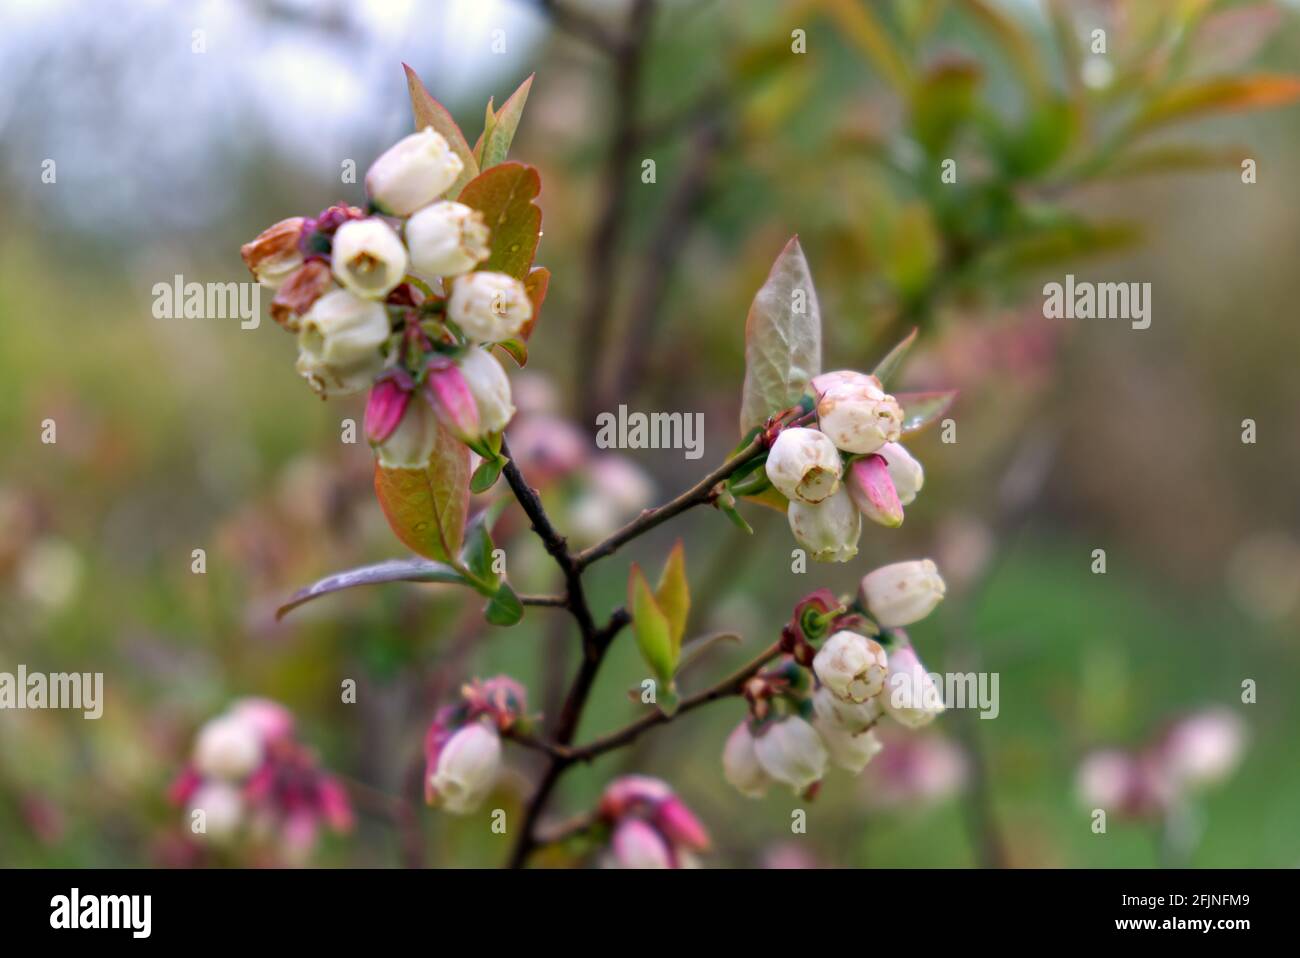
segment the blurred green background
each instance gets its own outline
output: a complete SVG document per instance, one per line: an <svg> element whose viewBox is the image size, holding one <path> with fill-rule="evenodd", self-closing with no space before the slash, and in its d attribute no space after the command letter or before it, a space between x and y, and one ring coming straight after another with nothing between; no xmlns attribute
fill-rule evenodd
<svg viewBox="0 0 1300 958"><path fill-rule="evenodd" d="M1074 789L1078 761L1097 745L1142 746L1173 716L1207 705L1231 706L1250 732L1240 769L1196 801L1202 833L1192 865L1294 866L1299 861L1300 586L1297 279L1300 124L1283 76L1300 62L1300 13L1290 3L662 0L626 49L606 51L592 37L622 37L630 3L569 0L567 18L528 2L147 4L114 0L96 5L7 3L0 12L0 382L0 671L103 671L107 704L99 722L72 712L0 712L0 865L134 865L167 862L184 822L164 798L199 725L241 695L271 696L295 710L301 738L347 779L418 802L419 741L434 709L470 677L507 671L527 683L533 708L550 713L578 655L568 618L542 608L508 631L483 624L476 599L447 588L395 584L327 598L275 624L275 604L319 575L402 553L369 491L371 451L340 440L342 418L361 419L362 398L320 403L293 372L294 343L269 321L155 319L153 283L246 279L237 247L273 221L363 196L339 176L347 159L359 170L410 127L403 60L475 137L486 101L537 75L512 155L541 169L544 235L537 259L554 277L519 392L590 431L600 409L703 411L708 435L702 462L671 452L627 452L667 499L735 445L747 304L786 238L798 232L819 286L827 368L867 368L913 324L922 328L903 387L960 387L955 444L930 431L914 444L928 482L901 531L867 530L856 562L792 575L784 519L753 506L754 540L701 509L594 567L588 596L601 616L621 602L629 559L656 568L680 533L695 596L690 635L732 628L744 643L719 646L682 681L698 688L774 639L797 598L820 585L846 591L873 565L930 554L948 577L951 599L911 635L930 668L1000 673L1000 716L951 712L920 736L948 750L935 784L886 800L887 782L832 773L809 810L808 835L790 835L790 795L749 802L721 780L721 743L743 712L739 700L711 705L564 779L553 813L588 808L610 776L628 768L666 777L714 833L712 864L1150 866L1160 860L1156 823L1115 820L1098 836ZM1153 323L1043 320L1041 286L1066 276L1152 283ZM493 865L508 851L483 814L456 819L420 808L418 826L430 865ZM579 740L638 715L626 693L645 671L625 634L603 669ZM362 806L354 833L324 841L318 864L395 865L402 861L393 823ZM523 535L505 543L519 591L555 591L548 558ZM510 775L490 806L515 810L537 755L509 748ZM547 494L562 530L570 501L559 487ZM938 163L956 158L958 183L940 184ZM358 703L340 702L340 682L356 679ZM1242 183L1241 159L1257 161L1257 183ZM605 219L615 222L612 243L591 239ZM1245 418L1257 422L1258 443L1240 441ZM1245 679L1258 683L1258 702L1241 704ZM1107 53L1089 50L1096 28L1106 30ZM41 443L45 419L57 422L57 443Z"/></svg>

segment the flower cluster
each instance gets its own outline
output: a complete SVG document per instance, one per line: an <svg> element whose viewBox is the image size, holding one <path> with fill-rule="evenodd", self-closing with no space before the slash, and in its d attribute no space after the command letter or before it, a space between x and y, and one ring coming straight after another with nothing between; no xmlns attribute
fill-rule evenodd
<svg viewBox="0 0 1300 958"><path fill-rule="evenodd" d="M1078 789L1080 800L1090 807L1099 807L1130 818L1160 818L1190 792L1221 781L1229 776L1238 764L1245 744L1245 731L1242 721L1228 709L1212 708L1187 715L1172 723L1149 744L1137 750L1105 749L1093 752L1084 759L1078 771Z"/></svg>
<svg viewBox="0 0 1300 958"><path fill-rule="evenodd" d="M461 174L462 162L443 136L428 127L397 142L374 162L365 179L372 214L347 205L333 205L314 218L293 217L274 224L240 250L256 280L276 291L271 308L273 319L298 336L297 370L321 396L347 395L372 387L366 414L366 434L388 468L424 468L436 442L438 421L463 443L487 455L514 412L509 380L489 347L518 337L533 316L534 306L523 283L509 274L478 269L491 256L490 232L480 211L443 197Z"/></svg>
<svg viewBox="0 0 1300 958"><path fill-rule="evenodd" d="M170 788L170 799L186 809L188 825L201 820L204 827L192 829L213 843L226 844L243 834L257 844L273 844L291 861L299 861L312 851L322 823L338 833L351 829L353 818L350 802L340 782L320 769L312 752L294 740L293 716L282 705L263 699L246 699L236 702L228 711L206 723L198 732L191 761Z"/></svg>
<svg viewBox="0 0 1300 958"><path fill-rule="evenodd" d="M426 734L424 749L426 762L425 797L427 802L455 814L468 814L477 810L498 782L502 768L501 733L518 728L526 721L525 689L517 682L505 675L481 681L476 680L462 687L460 700L439 710Z"/></svg>
<svg viewBox="0 0 1300 958"><path fill-rule="evenodd" d="M750 706L749 715L730 734L723 751L724 777L741 792L752 797L762 796L773 782L783 784L802 794L816 787L831 764L858 775L882 748L873 730L884 714L907 728L920 728L945 709L938 689L901 628L927 616L944 596L944 584L931 560L919 560L888 565L865 575L853 603L840 602L825 588L802 599L783 631L783 659L750 679L743 690Z"/></svg>
<svg viewBox="0 0 1300 958"><path fill-rule="evenodd" d="M627 868L686 868L699 867L694 854L707 851L710 846L709 836L697 818L665 782L655 778L629 774L610 783L603 794L597 813L598 819L611 830L610 844L601 861L606 867Z"/></svg>
<svg viewBox="0 0 1300 958"><path fill-rule="evenodd" d="M847 369L819 375L811 380L810 411L777 434L764 464L768 481L789 501L787 516L794 537L818 561L847 562L857 554L863 516L885 527L897 527L903 522L903 507L912 503L924 482L922 465L899 443L904 415L898 400L886 393L877 377Z"/></svg>

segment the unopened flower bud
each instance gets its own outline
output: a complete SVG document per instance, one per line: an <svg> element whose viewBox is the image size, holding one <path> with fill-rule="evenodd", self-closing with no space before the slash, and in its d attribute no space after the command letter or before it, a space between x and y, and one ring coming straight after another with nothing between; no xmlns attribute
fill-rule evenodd
<svg viewBox="0 0 1300 958"><path fill-rule="evenodd" d="M901 506L907 506L914 501L924 482L924 472L920 463L898 442L887 442L878 450L878 454L884 458L888 465L888 472Z"/></svg>
<svg viewBox="0 0 1300 958"><path fill-rule="evenodd" d="M945 709L939 689L910 646L905 645L892 651L889 656L889 672L886 693L883 697L885 709L892 718L910 728L919 728L928 724Z"/></svg>
<svg viewBox="0 0 1300 958"><path fill-rule="evenodd" d="M891 564L869 572L861 581L860 598L878 624L885 627L905 626L925 618L939 604L945 593L945 585L933 561L926 559Z"/></svg>
<svg viewBox="0 0 1300 958"><path fill-rule="evenodd" d="M490 255L489 232L481 212L454 201L441 201L417 211L404 226L413 270L427 276L458 276L471 270Z"/></svg>
<svg viewBox="0 0 1300 958"><path fill-rule="evenodd" d="M427 467L437 440L437 424L434 413L426 399L421 396L413 396L411 401L407 403L400 421L387 438L375 447L380 466L391 469L423 469Z"/></svg>
<svg viewBox="0 0 1300 958"><path fill-rule="evenodd" d="M272 742L288 738L292 733L294 725L293 715L287 708L277 702L265 698L251 697L238 700L230 710L230 714L250 724L264 743Z"/></svg>
<svg viewBox="0 0 1300 958"><path fill-rule="evenodd" d="M408 256L401 240L389 225L381 219L373 217L366 219L349 221L341 225L334 236L331 255L332 270L339 283L360 297L375 300L382 299L401 282L407 271Z"/></svg>
<svg viewBox="0 0 1300 958"><path fill-rule="evenodd" d="M846 562L856 556L861 529L861 517L846 489L842 488L820 504L813 505L793 500L788 505L787 516L794 538L808 550L815 561L832 562Z"/></svg>
<svg viewBox="0 0 1300 958"><path fill-rule="evenodd" d="M290 332L298 332L300 325L299 320L330 287L333 281L330 266L322 260L314 259L305 263L292 273L276 292L270 307L271 316L278 325Z"/></svg>
<svg viewBox="0 0 1300 958"><path fill-rule="evenodd" d="M637 818L627 818L616 827L612 841L613 863L623 869L672 868L672 857L670 849L663 837L649 824Z"/></svg>
<svg viewBox="0 0 1300 958"><path fill-rule="evenodd" d="M263 743L255 727L249 721L234 715L224 715L211 720L202 727L196 741L193 759L196 769L204 776L234 781L245 778L255 770L262 761Z"/></svg>
<svg viewBox="0 0 1300 958"><path fill-rule="evenodd" d="M781 431L769 452L765 465L767 476L774 486L790 500L813 504L823 502L839 488L842 465L838 450L826 435L814 429L796 427Z"/></svg>
<svg viewBox="0 0 1300 958"><path fill-rule="evenodd" d="M827 391L833 387L845 384L856 386L883 396L884 392L880 380L873 375L851 370L838 370L821 374L813 378L810 382L810 386L816 398L820 399Z"/></svg>
<svg viewBox="0 0 1300 958"><path fill-rule="evenodd" d="M494 787L501 771L501 747L499 734L491 725L480 721L473 721L455 732L438 753L435 767L429 774L430 793L434 802L451 813L464 814L475 811Z"/></svg>
<svg viewBox="0 0 1300 958"><path fill-rule="evenodd" d="M476 444L482 435L476 402L460 366L445 356L437 356L428 363L425 381L425 392L429 402L440 421L457 439L469 445Z"/></svg>
<svg viewBox="0 0 1300 958"><path fill-rule="evenodd" d="M755 740L746 721L742 721L730 734L725 744L723 754L724 779L744 795L756 798L764 795L772 781L759 762L755 749Z"/></svg>
<svg viewBox="0 0 1300 958"><path fill-rule="evenodd" d="M862 703L875 696L882 690L887 673L887 660L884 648L878 643L855 632L845 630L835 633L823 645L814 658L813 669L820 682L839 698L855 703Z"/></svg>
<svg viewBox="0 0 1300 958"><path fill-rule="evenodd" d="M1136 760L1125 752L1115 749L1107 749L1090 753L1080 765L1077 776L1076 787L1080 801L1089 806L1112 810L1123 810L1129 799L1137 790L1137 783L1141 774Z"/></svg>
<svg viewBox="0 0 1300 958"><path fill-rule="evenodd" d="M186 823L187 828L193 827L197 819L193 812L202 811L203 831L195 833L213 842L224 842L231 838L239 827L243 816L244 803L238 788L225 781L212 781L204 784L195 791L188 804Z"/></svg>
<svg viewBox="0 0 1300 958"><path fill-rule="evenodd" d="M292 217L278 222L265 230L252 241L241 246L241 255L249 270L260 283L272 289L278 288L303 262L304 257L298 245L304 222L303 217Z"/></svg>
<svg viewBox="0 0 1300 958"><path fill-rule="evenodd" d="M871 729L855 733L834 724L815 719L814 724L826 747L831 761L836 766L855 774L860 773L871 760L884 747Z"/></svg>
<svg viewBox="0 0 1300 958"><path fill-rule="evenodd" d="M510 382L502 365L488 350L472 346L458 361L461 373L474 401L477 411L479 428L482 434L491 434L503 431L515 413L515 408L512 402Z"/></svg>
<svg viewBox="0 0 1300 958"><path fill-rule="evenodd" d="M382 211L394 216L407 216L437 199L450 188L462 171L463 162L450 147L445 138L430 127L405 137L378 157L365 175L366 189L374 205Z"/></svg>
<svg viewBox="0 0 1300 958"><path fill-rule="evenodd" d="M878 524L895 529L904 521L903 509L896 491L885 459L876 453L853 462L849 469L846 485L853 502L863 516Z"/></svg>
<svg viewBox="0 0 1300 958"><path fill-rule="evenodd" d="M675 845L702 852L710 848L710 839L702 823L677 795L671 795L659 803L655 810L654 821L659 830Z"/></svg>
<svg viewBox="0 0 1300 958"><path fill-rule="evenodd" d="M828 756L823 741L811 724L796 716L788 716L770 723L754 741L754 751L760 765L769 777L792 787L794 791L800 792L821 779L825 773Z"/></svg>
<svg viewBox="0 0 1300 958"><path fill-rule="evenodd" d="M297 370L317 392L327 396L351 394L364 389L383 368L384 360L380 350L390 335L389 321L382 305L355 296L346 290L335 290L321 297L302 320L298 341L299 347Z"/></svg>
<svg viewBox="0 0 1300 958"><path fill-rule="evenodd" d="M451 295L447 307L447 314L465 333L472 340L478 342L500 342L515 336L532 315L532 305L523 284L513 277L502 273L478 271L457 278L452 285Z"/></svg>
<svg viewBox="0 0 1300 958"><path fill-rule="evenodd" d="M819 722L837 727L853 733L859 733L873 726L879 719L882 713L881 696L876 696L859 703L852 702L837 696L829 688L822 686L814 692L812 698L814 713Z"/></svg>
<svg viewBox="0 0 1300 958"><path fill-rule="evenodd" d="M830 387L820 398L817 408L819 427L832 441L837 448L846 452L862 454L874 452L887 442L897 441L901 432L902 410L894 397L883 393L873 384L845 382Z"/></svg>
<svg viewBox="0 0 1300 958"><path fill-rule="evenodd" d="M374 382L368 398L364 420L364 427L367 439L373 446L385 442L400 423L412 396L409 382L402 382L394 375L387 375ZM402 377L409 380L409 376Z"/></svg>

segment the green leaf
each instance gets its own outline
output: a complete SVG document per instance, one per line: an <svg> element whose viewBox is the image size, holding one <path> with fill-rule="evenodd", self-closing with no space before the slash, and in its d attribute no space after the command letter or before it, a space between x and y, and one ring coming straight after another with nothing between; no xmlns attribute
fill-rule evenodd
<svg viewBox="0 0 1300 958"><path fill-rule="evenodd" d="M467 518L469 494L469 450L438 422L438 434L429 463L424 469L390 469L376 462L375 487L378 499L391 528L405 545L421 556L450 563L460 550Z"/></svg>
<svg viewBox="0 0 1300 958"><path fill-rule="evenodd" d="M834 22L838 33L860 50L886 80L897 90L902 91L908 88L910 79L907 62L899 51L896 44L873 11L874 4L863 3L858 0L819 0L819 5L825 9Z"/></svg>
<svg viewBox="0 0 1300 958"><path fill-rule="evenodd" d="M490 255L479 269L505 273L526 282L538 244L542 215L540 208L532 202L540 194L540 178L535 168L516 162L505 162L484 171L466 184L459 197L460 202L481 212L490 230Z"/></svg>
<svg viewBox="0 0 1300 958"><path fill-rule="evenodd" d="M773 264L767 280L755 296L747 317L745 349L746 366L740 416L740 430L742 434L764 423L772 415L798 402L813 377L821 372L821 328L819 308L810 271L797 237L791 239Z"/></svg>
<svg viewBox="0 0 1300 958"><path fill-rule="evenodd" d="M656 602L668 621L674 667L678 659L688 619L691 600L689 586L685 570L685 555L683 542L679 538L668 556L655 593Z"/></svg>
<svg viewBox="0 0 1300 958"><path fill-rule="evenodd" d="M629 572L628 591L628 606L631 611L633 628L639 649L644 660L661 686L665 687L671 682L676 663L676 657L671 636L671 626L667 616L659 606L639 566L633 563Z"/></svg>
<svg viewBox="0 0 1300 958"><path fill-rule="evenodd" d="M1257 74L1244 76L1225 76L1190 82L1170 89L1149 101L1134 120L1134 132L1144 132L1166 124L1194 118L1210 113L1238 111L1289 104L1300 98L1300 76L1281 74Z"/></svg>
<svg viewBox="0 0 1300 958"><path fill-rule="evenodd" d="M905 435L917 432L937 420L950 408L957 394L957 390L922 392L896 393L895 397L904 412L900 431Z"/></svg>
<svg viewBox="0 0 1300 958"><path fill-rule="evenodd" d="M517 624L523 617L523 605L516 594L508 583L502 582L485 609L485 618L491 624L501 626L511 626Z"/></svg>
<svg viewBox="0 0 1300 958"><path fill-rule="evenodd" d="M737 527L748 534L752 535L754 530L737 509L735 496L728 490L716 500L716 507ZM745 493L746 497L755 497L760 496L768 490L762 490L752 493Z"/></svg>
<svg viewBox="0 0 1300 958"><path fill-rule="evenodd" d="M518 367L522 368L527 365L528 357L528 349L526 343L517 337L494 344L508 354Z"/></svg>
<svg viewBox="0 0 1300 958"><path fill-rule="evenodd" d="M480 494L491 488L497 480L507 460L498 456L493 458L484 459L475 470L471 478L470 485L471 493Z"/></svg>
<svg viewBox="0 0 1300 958"><path fill-rule="evenodd" d="M963 61L947 61L932 67L921 79L912 95L911 110L911 125L915 137L931 157L940 157L956 135L973 115L976 99L976 92L982 78L978 65Z"/></svg>
<svg viewBox="0 0 1300 958"><path fill-rule="evenodd" d="M485 125L484 133L476 150L481 149L480 167L485 170L497 165L505 160L523 112L535 74L530 74ZM489 111L491 111L491 101L489 101Z"/></svg>
<svg viewBox="0 0 1300 958"><path fill-rule="evenodd" d="M467 529L465 544L461 553L461 560L465 566L476 579L475 588L488 597L496 593L500 578L492 569L494 547L487 521L471 523Z"/></svg>
<svg viewBox="0 0 1300 958"><path fill-rule="evenodd" d="M919 327L913 327L906 337L893 347L887 355L877 364L872 373L882 384L886 383L900 367L905 356L917 338L919 331Z"/></svg>
<svg viewBox="0 0 1300 958"><path fill-rule="evenodd" d="M457 570L446 564L422 559L393 559L329 575L298 591L285 603L277 609L276 618L280 618L297 607L322 596L358 586L402 581L409 582L433 582L466 585L470 584Z"/></svg>
<svg viewBox="0 0 1300 958"><path fill-rule="evenodd" d="M485 109L484 128L473 148L473 153L481 171L484 167L483 160L483 151L485 138L490 132L495 122L495 113L493 109L493 100L490 96Z"/></svg>
<svg viewBox="0 0 1300 958"><path fill-rule="evenodd" d="M457 179L445 195L445 199L456 199L465 185L479 175L479 166L460 128L445 107L430 95L410 65L403 64L407 78L416 131L431 127L445 138L452 149L462 161L463 168Z"/></svg>
<svg viewBox="0 0 1300 958"><path fill-rule="evenodd" d="M1115 158L1109 165L1090 174L1089 179L1117 178L1161 173L1196 172L1228 168L1239 169L1242 161L1251 154L1245 147L1219 147L1194 144L1161 144L1128 151Z"/></svg>

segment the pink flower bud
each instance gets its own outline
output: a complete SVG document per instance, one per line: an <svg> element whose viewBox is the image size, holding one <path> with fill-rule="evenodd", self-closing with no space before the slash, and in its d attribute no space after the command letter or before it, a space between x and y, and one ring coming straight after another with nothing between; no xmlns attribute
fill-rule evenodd
<svg viewBox="0 0 1300 958"><path fill-rule="evenodd" d="M813 378L810 383L814 396L819 399L832 387L844 384L852 385L872 393L878 393L881 397L885 395L880 380L873 375L867 374L852 370L839 370L821 374Z"/></svg>
<svg viewBox="0 0 1300 958"><path fill-rule="evenodd" d="M599 809L601 815L610 820L617 819L638 808L651 808L673 797L672 789L666 782L650 776L638 775L625 775L610 783L603 792Z"/></svg>
<svg viewBox="0 0 1300 958"><path fill-rule="evenodd" d="M855 632L841 631L829 637L813 660L813 668L820 682L839 698L855 703L862 703L875 696L883 689L887 671L886 652L880 644Z"/></svg>
<svg viewBox="0 0 1300 958"><path fill-rule="evenodd" d="M202 727L197 738L194 751L194 766L205 777L236 781L246 778L261 764L264 750L263 742L256 727L244 718L231 714L227 714L211 720Z"/></svg>
<svg viewBox="0 0 1300 958"><path fill-rule="evenodd" d="M467 444L477 443L481 436L479 416L473 395L460 368L447 357L437 357L429 362L425 385L426 393L435 413L446 428L459 440Z"/></svg>
<svg viewBox="0 0 1300 958"><path fill-rule="evenodd" d="M233 837L244 817L244 802L238 789L226 781L212 781L204 784L191 796L186 815L186 827L191 828L196 820L193 812L202 811L203 831L195 833L201 837L218 843L227 841Z"/></svg>
<svg viewBox="0 0 1300 958"><path fill-rule="evenodd" d="M903 524L903 509L893 483L886 460L878 454L872 454L856 461L850 466L847 487L853 503L864 516L880 525L893 528Z"/></svg>
<svg viewBox="0 0 1300 958"><path fill-rule="evenodd" d="M265 744L289 738L293 734L294 720L291 712L285 706L266 698L243 698L236 702L230 710L232 715L251 724Z"/></svg>
<svg viewBox="0 0 1300 958"><path fill-rule="evenodd" d="M1243 722L1235 715L1226 709L1215 708L1194 714L1174 723L1158 748L1158 753L1170 775L1177 783L1196 787L1215 783L1227 778L1238 764L1245 741Z"/></svg>
<svg viewBox="0 0 1300 958"><path fill-rule="evenodd" d="M888 472L900 504L905 507L914 501L924 482L924 472L921 464L898 442L887 442L878 450L878 454L884 458L888 464Z"/></svg>
<svg viewBox="0 0 1300 958"><path fill-rule="evenodd" d="M371 388L365 413L364 425L367 438L372 445L380 444L387 440L400 423L412 395L409 386L404 386L393 377L378 379Z"/></svg>
<svg viewBox="0 0 1300 958"><path fill-rule="evenodd" d="M271 302L270 313L274 321L289 332L298 332L300 325L299 320L331 286L333 281L329 264L319 259L314 259L305 263L292 273L279 288Z"/></svg>
<svg viewBox="0 0 1300 958"><path fill-rule="evenodd" d="M472 347L457 359L460 371L476 407L480 432L485 435L502 432L515 413L509 379L500 362L486 349Z"/></svg>
<svg viewBox="0 0 1300 958"><path fill-rule="evenodd" d="M618 867L631 869L650 868L672 868L672 855L669 846L653 827L640 819L630 818L621 822L615 830L612 842L613 860Z"/></svg>
<svg viewBox="0 0 1300 958"><path fill-rule="evenodd" d="M654 818L655 823L663 834L675 845L701 852L707 851L710 846L710 839L701 822L676 795L672 795L658 804Z"/></svg>

